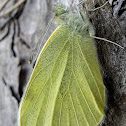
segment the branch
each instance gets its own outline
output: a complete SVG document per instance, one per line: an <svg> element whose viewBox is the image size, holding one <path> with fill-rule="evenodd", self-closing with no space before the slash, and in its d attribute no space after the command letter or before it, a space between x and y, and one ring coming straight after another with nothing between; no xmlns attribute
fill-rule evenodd
<svg viewBox="0 0 126 126"><path fill-rule="evenodd" d="M0 11L2 11L2 10L6 5L9 1L10 0L5 0L1 6L0 7Z"/></svg>
<svg viewBox="0 0 126 126"><path fill-rule="evenodd" d="M22 0L20 1L13 6L13 7L8 10L3 14L0 15L0 18L2 18L9 14L10 13L15 9L25 2L27 0Z"/></svg>

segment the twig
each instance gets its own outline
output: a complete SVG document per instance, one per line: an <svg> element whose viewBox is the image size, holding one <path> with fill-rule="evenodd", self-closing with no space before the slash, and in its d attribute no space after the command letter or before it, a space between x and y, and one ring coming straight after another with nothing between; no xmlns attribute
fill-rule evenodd
<svg viewBox="0 0 126 126"><path fill-rule="evenodd" d="M5 7L9 0L5 0L1 6L0 7L0 11Z"/></svg>
<svg viewBox="0 0 126 126"><path fill-rule="evenodd" d="M9 22L8 25L8 29L5 35L1 38L0 37L0 42L2 42L2 40L3 40L9 35L10 31L10 25L11 27L10 23L12 22Z"/></svg>
<svg viewBox="0 0 126 126"><path fill-rule="evenodd" d="M11 8L4 13L5 14L0 15L0 19L1 18L7 15L12 12L12 11L18 7L27 0L22 0L17 3Z"/></svg>
<svg viewBox="0 0 126 126"><path fill-rule="evenodd" d="M98 10L103 7L110 2L107 2L109 1L106 2L102 5L101 6L94 9L88 9L86 8L87 11L94 11Z"/></svg>

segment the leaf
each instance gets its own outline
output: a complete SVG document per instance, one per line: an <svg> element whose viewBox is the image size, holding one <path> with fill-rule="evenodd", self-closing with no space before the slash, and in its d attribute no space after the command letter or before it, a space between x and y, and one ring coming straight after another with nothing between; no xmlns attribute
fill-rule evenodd
<svg viewBox="0 0 126 126"><path fill-rule="evenodd" d="M20 108L19 118L20 120L20 126L96 126L100 123L103 118L104 114L105 98L105 89L100 72L96 53L94 43L93 45L93 40L89 35L84 32L84 35L78 32L73 30L74 29L65 25L60 25L54 32L46 43L40 54L29 82L24 96Z"/></svg>

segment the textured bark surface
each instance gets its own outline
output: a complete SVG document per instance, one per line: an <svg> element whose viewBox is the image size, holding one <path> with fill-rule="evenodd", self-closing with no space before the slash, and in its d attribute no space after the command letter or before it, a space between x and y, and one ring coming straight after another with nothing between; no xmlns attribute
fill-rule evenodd
<svg viewBox="0 0 126 126"><path fill-rule="evenodd" d="M17 126L17 119L19 102L21 97L32 71L32 66L28 63L32 50L34 50L37 44L37 50L39 47L38 43L40 36L44 36L45 30L47 25L49 21L53 15L53 5L59 0L30 0L25 2L19 7L9 14L1 18L0 19L0 73L0 126ZM126 126L126 64L126 52L120 48L112 44L102 41L97 41L97 46L99 61L101 65L101 69L103 76L104 82L106 86L107 90L107 97L108 101L105 120L102 125L107 126ZM87 12L86 10L88 16L96 31L96 36L103 37L113 41L119 44L124 47L126 47L126 4L124 0L116 1L109 0L110 3L98 10L93 12ZM103 0L95 0L93 4L90 0L84 4L84 7L91 8L97 7L101 5L107 1ZM11 7L15 4L15 0L10 0L6 5L4 9L0 11L0 15L2 14ZM50 27L44 41L43 42L39 41L42 43L42 47L49 36L55 28L54 22ZM67 5L75 4L78 2L75 0L60 0L60 3ZM2 4L4 0L0 0L0 7Z"/></svg>

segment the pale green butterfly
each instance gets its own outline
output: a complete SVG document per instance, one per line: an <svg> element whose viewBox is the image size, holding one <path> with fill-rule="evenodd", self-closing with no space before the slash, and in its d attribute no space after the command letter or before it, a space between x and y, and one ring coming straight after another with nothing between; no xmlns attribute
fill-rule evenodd
<svg viewBox="0 0 126 126"><path fill-rule="evenodd" d="M96 126L100 123L104 116L105 98L105 87L103 83L99 67L96 51L94 44L94 39L89 36L94 34L93 28L84 14L80 13L80 15L70 12L66 10L61 6L57 6L55 10L56 10L56 22L58 25L58 27L52 34L49 38L38 57L34 70L28 84L25 94L23 98L20 106L19 119L19 125L22 126Z"/></svg>

